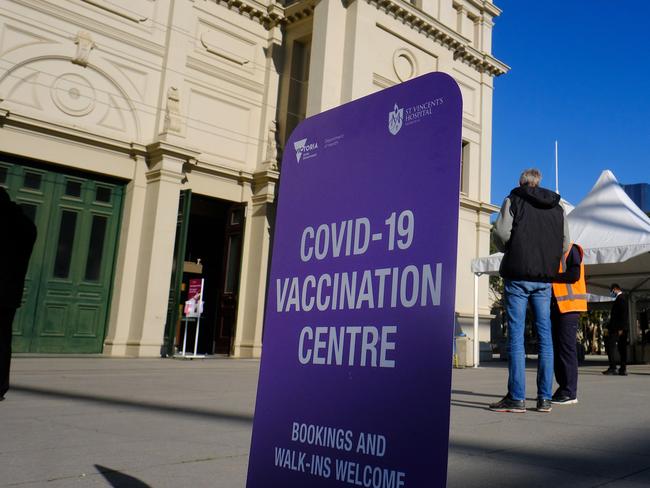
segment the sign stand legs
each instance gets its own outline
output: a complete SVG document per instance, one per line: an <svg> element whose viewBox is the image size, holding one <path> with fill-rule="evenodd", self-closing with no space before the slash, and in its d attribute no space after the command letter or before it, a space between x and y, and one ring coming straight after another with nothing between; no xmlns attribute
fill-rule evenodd
<svg viewBox="0 0 650 488"><path fill-rule="evenodd" d="M190 281L190 296L197 296L196 303L192 308L192 310L188 310L184 318L185 326L183 344L182 357L197 358L202 358L206 356L197 354L198 348L198 342L200 327L200 320L203 309L204 279ZM187 337L187 333L189 318L196 318L196 324L194 344L194 350L192 355L186 355ZM192 302L189 301L185 303L193 303L194 299Z"/></svg>

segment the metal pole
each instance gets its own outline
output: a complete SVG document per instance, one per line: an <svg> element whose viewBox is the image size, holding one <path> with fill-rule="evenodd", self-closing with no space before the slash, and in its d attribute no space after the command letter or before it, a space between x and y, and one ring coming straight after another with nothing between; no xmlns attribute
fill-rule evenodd
<svg viewBox="0 0 650 488"><path fill-rule="evenodd" d="M479 365L479 327L478 304L478 300L479 278L480 274L475 272L474 277L474 368L477 368Z"/></svg>
<svg viewBox="0 0 650 488"><path fill-rule="evenodd" d="M184 337L183 341L183 345L182 356L184 356L186 355L186 351L187 333L188 323L188 319L186 316L184 320L185 324Z"/></svg>
<svg viewBox="0 0 650 488"><path fill-rule="evenodd" d="M555 144L555 190L559 195L559 182L558 161L558 142L556 139Z"/></svg>
<svg viewBox="0 0 650 488"><path fill-rule="evenodd" d="M201 286L200 297L197 305L198 315L196 321L195 337L194 350L194 356L197 357L198 342L200 327L200 320L202 313L201 307L204 302L204 279L201 279Z"/></svg>

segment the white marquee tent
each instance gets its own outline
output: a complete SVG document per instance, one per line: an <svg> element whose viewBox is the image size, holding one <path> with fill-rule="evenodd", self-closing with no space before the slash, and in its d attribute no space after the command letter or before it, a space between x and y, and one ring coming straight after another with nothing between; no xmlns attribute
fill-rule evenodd
<svg viewBox="0 0 650 488"><path fill-rule="evenodd" d="M611 282L618 282L630 296L650 292L650 219L640 210L623 190L611 171L605 169L589 193L568 215L571 240L583 246L586 278L591 301L602 301L602 295L608 293ZM498 274L502 254L498 253L493 255L472 260L471 268L475 275L474 337L478 337L478 277L483 274ZM479 344L475 340L475 348Z"/></svg>

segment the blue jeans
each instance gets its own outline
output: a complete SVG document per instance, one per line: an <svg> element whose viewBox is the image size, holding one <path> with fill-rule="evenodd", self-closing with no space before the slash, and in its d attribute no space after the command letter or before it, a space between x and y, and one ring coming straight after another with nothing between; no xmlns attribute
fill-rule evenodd
<svg viewBox="0 0 650 488"><path fill-rule="evenodd" d="M551 400L553 383L553 351L550 312L550 306L552 290L550 283L543 283L524 281L511 281L505 280L504 288L508 326L509 360L509 370L508 391L511 398L515 400L525 400L525 360L524 337L526 310L529 300L534 313L538 340L537 398Z"/></svg>

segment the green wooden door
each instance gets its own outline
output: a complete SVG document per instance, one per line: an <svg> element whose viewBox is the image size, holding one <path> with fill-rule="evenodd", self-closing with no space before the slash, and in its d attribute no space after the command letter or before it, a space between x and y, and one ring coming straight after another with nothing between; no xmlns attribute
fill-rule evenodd
<svg viewBox="0 0 650 488"><path fill-rule="evenodd" d="M84 176L68 175L0 161L0 183L7 187L10 195L36 224L38 233L26 280L24 299L15 319L13 346L15 352L70 353L97 353L102 351L114 267L122 197L122 186L98 181Z"/></svg>
<svg viewBox="0 0 650 488"><path fill-rule="evenodd" d="M191 189L180 191L178 209L173 261L166 323L164 337L164 342L161 353L162 357L170 357L174 355L174 343L175 335L180 323L180 307L181 287L183 276L184 261L189 224L192 195Z"/></svg>

